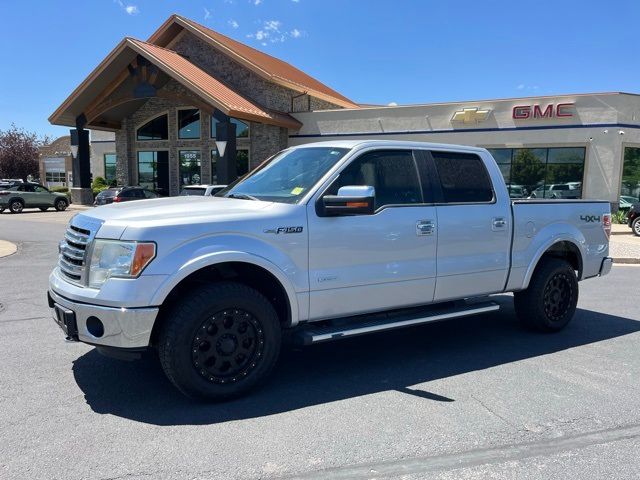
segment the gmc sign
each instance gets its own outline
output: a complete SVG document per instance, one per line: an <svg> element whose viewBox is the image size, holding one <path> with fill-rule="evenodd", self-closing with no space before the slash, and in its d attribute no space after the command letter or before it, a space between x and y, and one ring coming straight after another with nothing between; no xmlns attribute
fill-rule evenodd
<svg viewBox="0 0 640 480"><path fill-rule="evenodd" d="M517 120L535 118L533 119L542 118L553 118L572 117L575 103L560 103L556 105L552 104L547 105L544 109L539 105L522 105L513 107L512 118Z"/></svg>

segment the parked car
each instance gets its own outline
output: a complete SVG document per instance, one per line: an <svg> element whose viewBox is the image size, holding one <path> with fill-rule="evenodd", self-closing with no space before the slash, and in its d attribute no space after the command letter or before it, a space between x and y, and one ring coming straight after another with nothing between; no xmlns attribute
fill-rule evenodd
<svg viewBox="0 0 640 480"><path fill-rule="evenodd" d="M95 345L101 353L133 358L148 348L157 348L159 361L171 382L187 396L215 400L239 396L265 381L277 361L284 334L303 344L312 344L442 320L498 311L501 307L488 296L513 291L516 314L524 326L546 332L560 331L571 321L576 310L580 280L609 274L613 262L608 256L611 227L610 203L603 201L563 201L541 203L510 199L500 169L488 151L482 148L412 142L351 140L310 144L285 149L232 186L220 196L168 198L120 209L107 206L84 212L72 218L60 250L59 263L50 275L48 295L54 318L68 339Z"/></svg>
<svg viewBox="0 0 640 480"><path fill-rule="evenodd" d="M212 196L223 190L228 185L184 185L180 194L180 196Z"/></svg>
<svg viewBox="0 0 640 480"><path fill-rule="evenodd" d="M526 190L523 186L519 185L512 185L509 187L509 191L510 197L515 199L518 198L525 198L526 196Z"/></svg>
<svg viewBox="0 0 640 480"><path fill-rule="evenodd" d="M7 209L12 213L18 213L22 212L24 208L39 208L42 212L52 207L59 211L63 211L69 206L69 198L63 193L52 192L42 185L30 183L20 183L0 191L0 213Z"/></svg>
<svg viewBox="0 0 640 480"><path fill-rule="evenodd" d="M551 184L553 185L540 186L534 190L528 198L549 199L576 199L581 197L581 191L575 184L580 182L571 182L574 183L574 187L568 184Z"/></svg>
<svg viewBox="0 0 640 480"><path fill-rule="evenodd" d="M628 225L636 236L640 236L640 203L635 202L629 209L627 216L627 221Z"/></svg>
<svg viewBox="0 0 640 480"><path fill-rule="evenodd" d="M146 188L138 186L126 186L124 187L115 187L104 190L97 195L94 201L94 206L99 206L113 203L117 203L129 201L148 199L159 198L158 194Z"/></svg>
<svg viewBox="0 0 640 480"><path fill-rule="evenodd" d="M637 198L629 196L625 196L623 195L624 196L620 196L619 203L619 210L624 211L628 211L634 204L639 203L640 203L640 200Z"/></svg>

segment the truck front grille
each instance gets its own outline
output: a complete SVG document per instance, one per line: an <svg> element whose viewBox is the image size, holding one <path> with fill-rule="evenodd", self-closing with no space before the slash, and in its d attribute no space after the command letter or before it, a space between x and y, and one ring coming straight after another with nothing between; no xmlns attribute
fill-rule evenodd
<svg viewBox="0 0 640 480"><path fill-rule="evenodd" d="M78 284L82 284L86 261L86 251L91 235L91 231L71 225L67 229L64 240L60 245L60 252L58 264L61 273L71 282Z"/></svg>

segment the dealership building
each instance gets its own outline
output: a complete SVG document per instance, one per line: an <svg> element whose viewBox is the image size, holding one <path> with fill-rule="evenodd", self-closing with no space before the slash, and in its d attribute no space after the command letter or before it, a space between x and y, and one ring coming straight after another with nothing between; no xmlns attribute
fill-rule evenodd
<svg viewBox="0 0 640 480"><path fill-rule="evenodd" d="M167 195L177 195L183 185L195 183L229 183L281 149L310 142L341 139L391 139L474 145L488 148L495 156L513 197L606 199L616 208L621 195L640 197L640 96L626 93L579 94L402 106L377 106L358 104L291 65L180 16L174 14L146 41L126 37L49 117L53 124L74 127L73 138L77 139L72 192L77 202L89 202L92 167L88 129L115 133L115 150L109 160L119 185L141 184Z"/></svg>

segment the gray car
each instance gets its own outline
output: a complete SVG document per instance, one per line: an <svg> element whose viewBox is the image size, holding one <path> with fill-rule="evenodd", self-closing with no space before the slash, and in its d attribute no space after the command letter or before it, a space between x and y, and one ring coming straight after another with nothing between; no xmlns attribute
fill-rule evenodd
<svg viewBox="0 0 640 480"><path fill-rule="evenodd" d="M7 209L12 213L18 213L22 212L24 208L39 208L42 212L52 207L59 211L63 211L68 207L69 203L68 197L63 193L52 192L42 185L29 183L22 183L0 191L0 213Z"/></svg>

